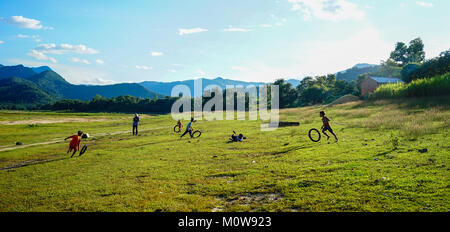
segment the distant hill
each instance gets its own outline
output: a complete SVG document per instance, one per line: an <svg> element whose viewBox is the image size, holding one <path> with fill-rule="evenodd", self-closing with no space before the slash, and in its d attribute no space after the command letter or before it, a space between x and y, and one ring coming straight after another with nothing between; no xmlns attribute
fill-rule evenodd
<svg viewBox="0 0 450 232"><path fill-rule="evenodd" d="M62 77L54 71L45 71L35 75L27 79L35 83L46 92L61 99L75 99L86 100L91 99L97 95L109 98L124 95L128 95L145 98L153 98L155 94L138 84L132 83L128 83L102 86L88 85L74 85L69 83Z"/></svg>
<svg viewBox="0 0 450 232"><path fill-rule="evenodd" d="M50 67L46 66L43 66L39 67L31 68L34 72L38 74L43 72L46 71L53 71Z"/></svg>
<svg viewBox="0 0 450 232"><path fill-rule="evenodd" d="M27 78L37 74L34 72L31 68L25 67L22 65L18 65L14 66L1 66L0 69L0 79L8 78L13 77L18 77Z"/></svg>
<svg viewBox="0 0 450 232"><path fill-rule="evenodd" d="M170 96L171 94L172 88L178 85L185 85L189 87L193 96L194 94L194 80L185 80L187 81L165 82L147 81L139 83L141 85L153 92L166 96ZM258 86L268 84L263 82L249 82L226 79L220 77L212 79L201 78L203 90L209 90L208 86L213 85L218 86L224 90L227 85L231 85L236 86L241 85L245 87L252 85ZM195 94L196 98L198 94Z"/></svg>
<svg viewBox="0 0 450 232"><path fill-rule="evenodd" d="M148 90L139 84L133 83L128 83L102 86L88 85L75 85L68 82L62 77L48 67L44 66L33 69L19 65L15 66L0 66L0 96L2 96L0 102L2 105L9 104L15 104L28 105L43 104L62 99L71 99L88 100L98 95L109 98L125 95L144 98L152 98L156 96L162 96Z"/></svg>
<svg viewBox="0 0 450 232"><path fill-rule="evenodd" d="M28 80L21 78L15 77L7 78L0 80L0 104L18 105L23 105L28 106L38 104L46 104L52 102L53 97L41 89L34 83Z"/></svg>
<svg viewBox="0 0 450 232"><path fill-rule="evenodd" d="M336 75L336 79L339 80L344 80L349 82L352 81L356 80L359 75L366 73L373 73L377 72L380 66L371 64L362 63L356 65L351 68L337 73Z"/></svg>

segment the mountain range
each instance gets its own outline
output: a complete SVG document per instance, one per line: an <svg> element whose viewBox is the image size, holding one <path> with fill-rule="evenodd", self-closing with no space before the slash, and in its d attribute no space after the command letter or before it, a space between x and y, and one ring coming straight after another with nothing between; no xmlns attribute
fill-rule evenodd
<svg viewBox="0 0 450 232"><path fill-rule="evenodd" d="M349 69L336 73L336 79L339 80L344 80L349 82L357 79L358 76L365 73L376 73L380 66L378 65L363 63L361 63L356 65Z"/></svg>
<svg viewBox="0 0 450 232"><path fill-rule="evenodd" d="M21 104L25 105L46 104L56 100L67 99L89 100L98 95L109 98L125 95L129 95L137 97L148 98L152 98L156 96L162 97L162 95L152 92L140 85L135 83L126 83L100 86L90 85L75 85L68 82L56 72L45 66L41 67L33 68L26 67L22 65L12 66L2 66L0 68L0 97L0 104Z"/></svg>
<svg viewBox="0 0 450 232"><path fill-rule="evenodd" d="M146 81L139 83L123 83L119 84L98 86L94 85L75 85L68 82L60 75L47 66L29 68L22 65L6 66L0 64L0 105L12 105L16 104L25 105L36 105L47 104L58 100L67 99L89 100L98 95L109 98L118 96L127 95L144 98L162 97L171 95L172 88L178 85L187 85L193 92L195 80L190 80L169 82ZM226 79L220 77L212 79L201 78L203 90L208 90L213 86L217 86L225 90L227 85L248 87L247 86L251 85L257 86L269 84L264 82L249 82ZM373 73L377 71L379 67L378 65L364 64L358 64L351 68L337 73L337 79L348 81L356 80L359 75L365 73ZM293 88L297 87L300 83L300 79L289 79L285 81L291 84ZM191 92L191 95L195 97L200 94Z"/></svg>
<svg viewBox="0 0 450 232"><path fill-rule="evenodd" d="M225 79L219 77L214 79L209 79L203 78L195 80L191 80L171 82L167 82L147 81L139 83L141 85L148 89L148 90L153 91L166 96L171 96L172 88L178 85L183 85L188 86L191 91L191 96L197 97L200 96L203 91L212 89L214 85L216 88L217 86L223 90L225 90L227 85L236 86L242 85L240 86L246 87L250 85L258 86L262 85L266 85L268 83L260 82L248 82ZM202 88L203 88L200 94L194 92L194 86L196 81L201 81Z"/></svg>

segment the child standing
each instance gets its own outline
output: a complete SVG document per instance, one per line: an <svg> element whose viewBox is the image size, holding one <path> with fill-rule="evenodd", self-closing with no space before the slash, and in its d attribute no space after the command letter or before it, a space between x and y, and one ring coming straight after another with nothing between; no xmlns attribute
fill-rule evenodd
<svg viewBox="0 0 450 232"><path fill-rule="evenodd" d="M330 120L329 118L325 116L325 112L323 111L320 112L320 117L322 117L323 124L322 129L323 134L327 136L327 140L328 139L331 137L325 132L328 131L335 137L336 141L338 141L338 139L330 125Z"/></svg>
<svg viewBox="0 0 450 232"><path fill-rule="evenodd" d="M71 154L71 158L73 157L75 153L79 150L79 145L81 141L81 137L83 134L83 132L82 131L78 131L78 135L73 135L66 138L64 139L66 140L70 138L72 139L69 145L69 149L68 149L67 153L69 153L73 150L74 151L72 155Z"/></svg>
<svg viewBox="0 0 450 232"><path fill-rule="evenodd" d="M140 118L138 114L136 113L133 119L133 136L136 135L137 137L138 133L138 127L140 120Z"/></svg>
<svg viewBox="0 0 450 232"><path fill-rule="evenodd" d="M179 129L179 131L181 131L182 125L181 120L178 120L177 124Z"/></svg>

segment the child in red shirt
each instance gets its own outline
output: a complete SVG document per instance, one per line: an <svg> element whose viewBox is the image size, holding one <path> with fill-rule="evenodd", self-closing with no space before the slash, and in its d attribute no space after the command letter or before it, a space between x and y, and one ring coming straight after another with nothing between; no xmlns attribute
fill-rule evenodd
<svg viewBox="0 0 450 232"><path fill-rule="evenodd" d="M181 131L182 125L181 120L178 120L177 124L180 131Z"/></svg>
<svg viewBox="0 0 450 232"><path fill-rule="evenodd" d="M79 145L81 141L81 137L83 134L83 132L82 131L78 131L78 135L73 135L66 138L64 139L66 140L70 138L72 139L69 145L69 149L68 149L67 153L69 153L73 150L74 151L71 157L71 159L74 155L79 149Z"/></svg>
<svg viewBox="0 0 450 232"><path fill-rule="evenodd" d="M333 131L333 130L330 125L330 120L329 118L325 116L325 112L323 111L320 112L320 117L322 117L323 124L322 129L323 134L327 136L327 140L328 139L331 137L325 132L328 131L335 137L336 141L338 141L338 139L336 135Z"/></svg>

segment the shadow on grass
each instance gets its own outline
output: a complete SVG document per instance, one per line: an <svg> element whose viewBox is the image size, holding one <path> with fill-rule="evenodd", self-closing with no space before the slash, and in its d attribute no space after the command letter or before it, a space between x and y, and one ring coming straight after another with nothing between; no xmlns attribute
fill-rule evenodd
<svg viewBox="0 0 450 232"><path fill-rule="evenodd" d="M380 153L374 156L380 157L378 156L385 156L393 152L394 151L399 150L397 149L392 149L392 150Z"/></svg>
<svg viewBox="0 0 450 232"><path fill-rule="evenodd" d="M28 166L37 165L47 163L64 160L66 159L70 159L70 157L61 157L63 158L53 159L46 159L48 160L41 159L29 160L25 161L9 166L2 168L0 168L0 171L5 170L15 169ZM74 157L75 158L79 156Z"/></svg>
<svg viewBox="0 0 450 232"><path fill-rule="evenodd" d="M279 155L288 153L294 151L310 148L315 147L311 145L309 146L297 146L291 147L282 151L274 152L270 153L274 155Z"/></svg>

